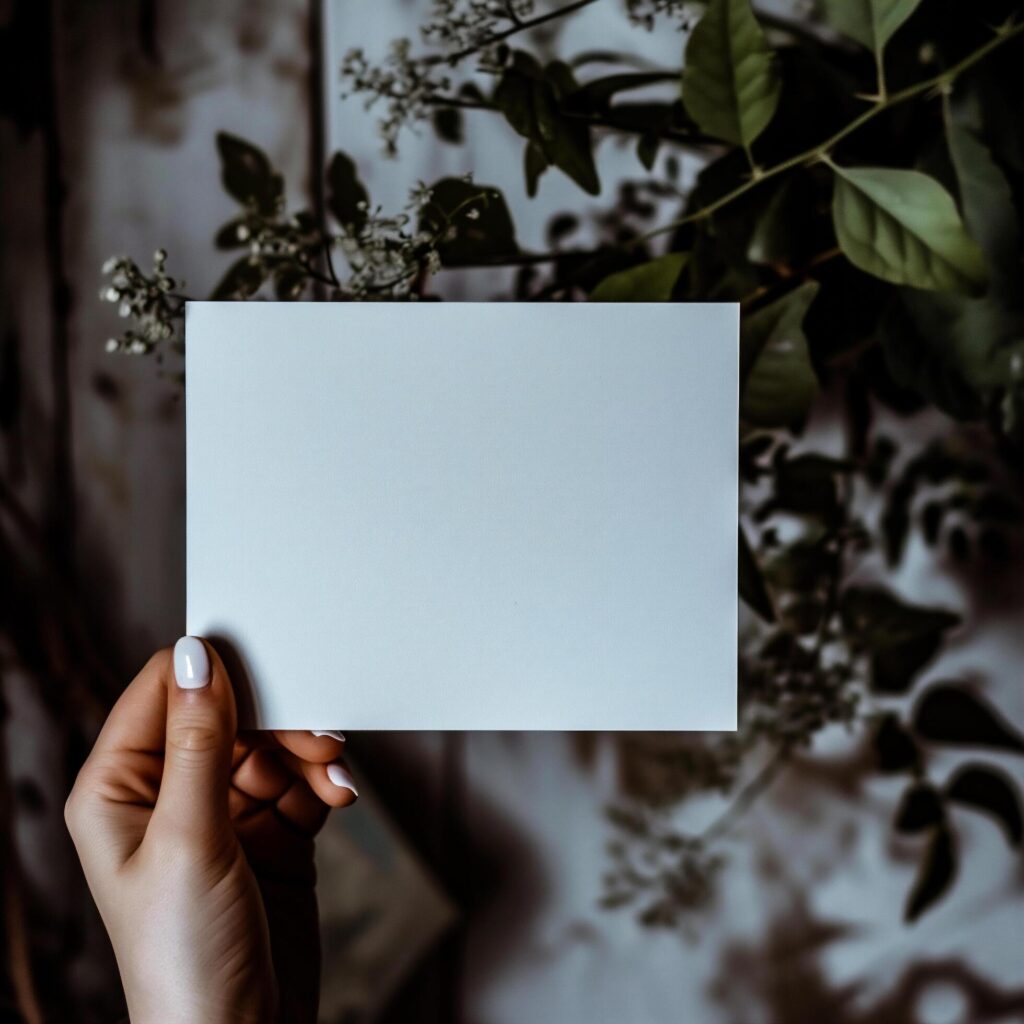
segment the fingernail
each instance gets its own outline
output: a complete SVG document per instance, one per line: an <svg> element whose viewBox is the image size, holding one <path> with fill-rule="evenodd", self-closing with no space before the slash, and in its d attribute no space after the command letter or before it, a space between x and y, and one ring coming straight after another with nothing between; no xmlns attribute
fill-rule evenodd
<svg viewBox="0 0 1024 1024"><path fill-rule="evenodd" d="M313 730L315 731L311 731L313 736L318 737L329 737L341 742L345 742L345 738L344 734L338 731L331 730L319 731Z"/></svg>
<svg viewBox="0 0 1024 1024"><path fill-rule="evenodd" d="M349 789L354 795L358 796L358 792L355 785L353 778L345 765L340 762L334 762L327 765L327 775L329 780L337 787Z"/></svg>
<svg viewBox="0 0 1024 1024"><path fill-rule="evenodd" d="M184 636L175 643L173 658L175 678L179 688L188 689L201 689L209 684L211 676L210 662L205 646L201 640L195 637Z"/></svg>

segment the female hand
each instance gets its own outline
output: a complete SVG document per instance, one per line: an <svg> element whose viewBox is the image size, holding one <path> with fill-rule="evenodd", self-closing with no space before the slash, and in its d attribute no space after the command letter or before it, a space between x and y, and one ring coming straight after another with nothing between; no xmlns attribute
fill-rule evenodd
<svg viewBox="0 0 1024 1024"><path fill-rule="evenodd" d="M187 636L154 656L121 696L105 724L67 802L65 816L91 890L113 944L133 1024L215 1024L222 1021L316 1021L319 988L319 944L312 843L331 806L344 807L356 800L355 784L340 758L344 746L340 734L283 732L237 737L235 700L224 666L215 651L201 640Z"/></svg>

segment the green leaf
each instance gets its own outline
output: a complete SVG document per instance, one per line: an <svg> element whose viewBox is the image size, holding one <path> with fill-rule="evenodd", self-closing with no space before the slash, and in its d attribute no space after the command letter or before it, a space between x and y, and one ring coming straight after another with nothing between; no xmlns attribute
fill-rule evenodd
<svg viewBox="0 0 1024 1024"><path fill-rule="evenodd" d="M846 588L841 598L840 611L844 627L853 645L869 654L872 686L879 692L903 693L910 687L916 674L931 660L941 646L945 633L959 623L959 616L944 610L906 604L878 585Z"/></svg>
<svg viewBox="0 0 1024 1024"><path fill-rule="evenodd" d="M327 205L329 210L346 231L357 233L365 225L368 215L369 198L367 190L360 181L356 167L351 158L340 150L332 158L327 171Z"/></svg>
<svg viewBox="0 0 1024 1024"><path fill-rule="evenodd" d="M561 103L571 94L578 92L579 86L571 66L562 60L555 60L548 63L544 71L544 78L551 86L557 100Z"/></svg>
<svg viewBox="0 0 1024 1024"><path fill-rule="evenodd" d="M921 0L822 0L823 12L828 23L839 32L860 43L876 54L880 54L891 37L913 12Z"/></svg>
<svg viewBox="0 0 1024 1024"><path fill-rule="evenodd" d="M504 71L493 95L493 103L501 110L511 127L520 135L530 140L534 139L538 134L533 111L532 89L533 79L511 66Z"/></svg>
<svg viewBox="0 0 1024 1024"><path fill-rule="evenodd" d="M231 265L210 296L210 300L246 299L259 290L267 274L263 265L247 257L243 257Z"/></svg>
<svg viewBox="0 0 1024 1024"><path fill-rule="evenodd" d="M908 474L899 480L890 491L881 520L882 534L885 542L884 549L888 566L895 566L902 558L911 523L911 511L914 499L917 493L917 477Z"/></svg>
<svg viewBox="0 0 1024 1024"><path fill-rule="evenodd" d="M964 300L962 296L908 290L887 309L878 326L877 336L888 373L897 385L926 399L952 417L962 420L976 419L983 413L983 405L977 385L988 361L987 335L961 331L959 314L948 308L951 300L958 304ZM976 302L987 304L987 297Z"/></svg>
<svg viewBox="0 0 1024 1024"><path fill-rule="evenodd" d="M803 320L819 289L818 282L808 281L774 302L744 319L741 324L740 361L741 396L740 407L741 418L748 423L766 427L790 426L804 419L818 393L818 381L811 364L807 340L802 328Z"/></svg>
<svg viewBox="0 0 1024 1024"><path fill-rule="evenodd" d="M894 823L896 830L907 833L917 833L934 827L942 823L945 817L944 807L938 791L926 781L910 784L904 793Z"/></svg>
<svg viewBox="0 0 1024 1024"><path fill-rule="evenodd" d="M923 289L977 294L984 290L988 277L982 252L966 232L951 196L932 178L918 171L883 168L841 168L833 164L836 176L832 208L835 231L842 251L857 268L888 281Z"/></svg>
<svg viewBox="0 0 1024 1024"><path fill-rule="evenodd" d="M224 132L217 132L216 143L220 157L222 182L226 191L240 203L254 207L264 214L273 214L277 209L283 196L283 178L275 173L266 154L257 147L246 141Z"/></svg>
<svg viewBox="0 0 1024 1024"><path fill-rule="evenodd" d="M601 191L594 161L590 128L584 119L566 116L561 107L562 99L576 88L571 70L564 62L553 61L542 71L532 57L517 50L511 64L503 73L493 95L493 101L516 132L534 144L548 163L558 167L586 191L596 195ZM539 162L528 150L527 181L527 190L535 189Z"/></svg>
<svg viewBox="0 0 1024 1024"><path fill-rule="evenodd" d="M660 145L660 139L658 135L653 133L645 133L640 136L637 146L637 156L641 163L648 171L652 170L657 157L658 150Z"/></svg>
<svg viewBox="0 0 1024 1024"><path fill-rule="evenodd" d="M284 263L274 272L274 288L277 299L281 301L293 301L299 298L307 283L307 274L303 269L292 264Z"/></svg>
<svg viewBox="0 0 1024 1024"><path fill-rule="evenodd" d="M564 116L559 108L558 81L568 66L554 61L546 70L544 82L533 82L533 99L535 116L540 135L541 145L549 161L558 167L588 193L594 195L601 191L593 156L590 127L584 120Z"/></svg>
<svg viewBox="0 0 1024 1024"><path fill-rule="evenodd" d="M758 217L748 242L746 255L750 262L784 268L800 267L809 263L822 248L832 244L830 239L822 245L816 236L821 234L814 196L813 185L807 174L795 174L787 177L775 191Z"/></svg>
<svg viewBox="0 0 1024 1024"><path fill-rule="evenodd" d="M888 774L914 771L920 763L920 753L913 737L894 714L888 713L882 717L872 738L872 744L877 758L880 771Z"/></svg>
<svg viewBox="0 0 1024 1024"><path fill-rule="evenodd" d="M958 868L955 838L949 828L939 828L933 834L928 846L916 880L905 907L905 919L909 922L915 921L930 907L946 893L954 881Z"/></svg>
<svg viewBox="0 0 1024 1024"><path fill-rule="evenodd" d="M745 602L767 622L774 622L776 618L772 600L759 566L741 525L739 531L738 565L739 577L739 594Z"/></svg>
<svg viewBox="0 0 1024 1024"><path fill-rule="evenodd" d="M436 133L441 140L453 144L459 144L464 141L462 112L459 108L450 106L440 106L435 109L432 118L432 122Z"/></svg>
<svg viewBox="0 0 1024 1024"><path fill-rule="evenodd" d="M977 299L971 299L961 295L908 290L902 294L902 303L924 348L926 360L934 366L925 367L925 372L941 372L945 377L948 393L928 390L929 379L922 377L921 390L952 415L962 418L978 418L982 413L988 396L1020 380L1016 368L1024 351L1024 310L1012 307L992 291ZM957 395L952 391L957 386L964 393Z"/></svg>
<svg viewBox="0 0 1024 1024"><path fill-rule="evenodd" d="M748 148L770 122L778 105L780 84L773 54L747 0L711 0L704 15L691 34L687 44L683 71L682 96L685 107L702 130L726 141Z"/></svg>
<svg viewBox="0 0 1024 1024"><path fill-rule="evenodd" d="M478 185L460 178L444 178L431 187L431 197L421 213L419 229L445 238L452 228L456 234L439 245L441 259L444 266L462 266L484 264L493 259L518 252L513 224L507 205L500 191L492 186Z"/></svg>
<svg viewBox="0 0 1024 1024"><path fill-rule="evenodd" d="M526 146L524 156L524 172L527 194L531 199L536 195L539 179L542 173L548 168L549 164L541 147L530 140Z"/></svg>
<svg viewBox="0 0 1024 1024"><path fill-rule="evenodd" d="M1002 399L1018 380L1014 369L1024 348L1024 312L1020 305L1019 238L1018 216L1007 179L985 145L960 122L960 115L952 111L947 118L947 141L956 175L965 222L981 249L991 270L991 287L977 299L961 294L904 290L897 303L891 305L880 325L879 338L888 372L899 385L922 396L956 419L979 419L987 407Z"/></svg>
<svg viewBox="0 0 1024 1024"><path fill-rule="evenodd" d="M932 742L954 745L986 747L1024 755L1024 737L989 703L965 685L953 683L939 683L930 687L921 698L914 712L913 725L919 735Z"/></svg>
<svg viewBox="0 0 1024 1024"><path fill-rule="evenodd" d="M1019 846L1024 835L1024 819L1022 815L1020 794L1016 784L1007 773L992 766L979 763L969 763L957 769L947 784L945 792L948 799L964 806L987 814L995 818L1005 832L1008 842L1013 846Z"/></svg>
<svg viewBox="0 0 1024 1024"><path fill-rule="evenodd" d="M1012 286L1017 286L1016 260L1020 239L1019 224L1012 191L1006 176L994 160L987 146L954 116L949 117L946 127L947 143L959 186L964 221L991 264L994 277L1001 270L1012 275Z"/></svg>
<svg viewBox="0 0 1024 1024"><path fill-rule="evenodd" d="M610 275L602 280L590 293L590 301L603 302L669 302L674 287L688 259L688 253L670 253L639 265Z"/></svg>
<svg viewBox="0 0 1024 1024"><path fill-rule="evenodd" d="M559 254L554 266L556 281L589 294L606 278L615 273L632 268L644 262L639 253L615 245L604 245L595 250L579 249L568 249Z"/></svg>
<svg viewBox="0 0 1024 1024"><path fill-rule="evenodd" d="M814 453L808 453L789 458L774 461L773 495L762 511L782 511L815 518L827 524L835 522L840 510L838 495L837 478L851 470L851 464Z"/></svg>
<svg viewBox="0 0 1024 1024"><path fill-rule="evenodd" d="M215 235L214 244L218 249L229 250L249 246L248 229L248 218L243 216L233 219L222 225Z"/></svg>

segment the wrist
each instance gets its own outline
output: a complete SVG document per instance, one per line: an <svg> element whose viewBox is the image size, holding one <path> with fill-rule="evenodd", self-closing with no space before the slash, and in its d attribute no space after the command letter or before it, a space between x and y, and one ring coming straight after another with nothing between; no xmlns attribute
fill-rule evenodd
<svg viewBox="0 0 1024 1024"><path fill-rule="evenodd" d="M140 992L126 985L125 990L130 1024L273 1024L277 1021L276 1000L268 993L249 993L234 999L228 995L206 998L186 991L173 993Z"/></svg>

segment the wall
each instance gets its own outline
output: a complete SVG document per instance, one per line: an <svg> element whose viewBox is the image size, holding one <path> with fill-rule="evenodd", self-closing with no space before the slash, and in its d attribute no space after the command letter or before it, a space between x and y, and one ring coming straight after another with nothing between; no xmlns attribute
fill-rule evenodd
<svg viewBox="0 0 1024 1024"><path fill-rule="evenodd" d="M17 845L5 855L6 908L16 907L10 878L22 881L22 909L42 947L35 979L44 989L63 960L71 966L44 998L66 1010L58 1019L109 1019L111 965L62 829L60 802L103 698L115 692L153 647L171 642L181 630L183 605L183 432L178 388L149 361L109 357L102 342L118 325L113 309L97 300L102 260L122 251L144 262L159 244L198 295L213 286L227 260L212 248L211 233L233 210L218 186L213 134L224 128L259 143L285 173L294 203L307 202L316 156L342 147L354 157L377 202L397 209L414 182L468 171L505 191L524 248L541 248L551 212L582 206L576 186L550 171L533 202L522 191L520 141L483 112L468 119L466 146L445 146L427 128L403 139L399 160L383 160L370 113L342 97L335 71L350 44L378 54L392 36L415 33L426 0L326 0L322 11L303 2L65 0L44 6L46 59L20 87L34 97L26 129L0 118L2 342L20 363L21 409L16 427L3 434L3 478L27 510L57 524L32 564L54 562L73 582L94 649L110 660L88 676L106 680L94 702L5 667L7 808L18 820ZM957 1020L960 988L986 992L1007 1015L1024 1013L1024 965L1015 953L1021 909L1019 867L993 826L976 818L962 822L971 854L987 863L914 930L898 920L915 861L887 830L896 791L883 780L862 791L851 784L860 750L836 732L784 778L741 826L716 912L696 919L690 936L641 929L629 914L598 909L609 831L602 809L619 792L626 737L488 733L371 735L350 738L358 774L369 785L357 815L336 818L324 845L321 887L329 939L327 1020L351 1020L379 1008L382 1020L514 1024L526 1020L578 1022L877 1020L887 1005L896 1019ZM1024 648L1019 594L973 629L972 643L951 649L931 676L983 669L995 696L1009 710L1021 710L1017 676ZM611 0L573 21L552 48L633 47L638 35ZM450 300L493 298L508 287L505 270L441 275L436 288ZM908 594L961 607L970 596L954 586L940 593L923 557L898 581ZM604 196L640 172L632 151L607 140L599 149ZM350 927L365 889L381 894L376 938L354 955ZM669 67L678 61L681 37L664 26L643 41L652 62ZM46 797L41 810L25 796L30 782ZM17 938L9 911L6 949L16 955ZM444 931L457 912L462 926Z"/></svg>

